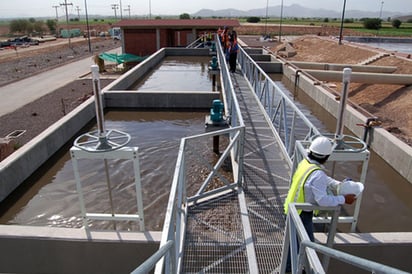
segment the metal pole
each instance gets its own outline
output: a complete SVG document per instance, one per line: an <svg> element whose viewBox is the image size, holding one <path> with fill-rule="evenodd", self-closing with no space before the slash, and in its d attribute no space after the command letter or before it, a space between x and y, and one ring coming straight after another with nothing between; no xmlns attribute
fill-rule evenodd
<svg viewBox="0 0 412 274"><path fill-rule="evenodd" d="M87 31L88 47L90 53L92 52L91 47L90 34L90 30L88 18L87 5L87 4L86 0L84 1L85 5L85 11L86 21Z"/></svg>
<svg viewBox="0 0 412 274"><path fill-rule="evenodd" d="M98 131L99 131L99 136L101 136L105 135L104 120L103 111L102 98L101 100L100 88L99 69L97 65L92 65L91 68L93 83L93 91L95 99L96 115Z"/></svg>
<svg viewBox="0 0 412 274"><path fill-rule="evenodd" d="M267 0L266 10L266 14L265 29L264 33L265 31L265 39L267 36L267 27L268 13L268 6L269 0Z"/></svg>
<svg viewBox="0 0 412 274"><path fill-rule="evenodd" d="M345 68L343 71L343 85L342 90L338 115L337 122L335 137L339 148L339 144L341 143L343 138L344 120L344 114L347 102L348 94L349 87L352 70L351 68Z"/></svg>
<svg viewBox="0 0 412 274"><path fill-rule="evenodd" d="M122 1L120 0L120 19L123 19L122 10Z"/></svg>
<svg viewBox="0 0 412 274"><path fill-rule="evenodd" d="M71 48L71 34L69 30L69 26L68 11L67 6L70 5L74 5L71 3L67 3L67 0L65 0L65 2L60 4L60 6L65 6L66 18L66 22L67 28L69 35L68 39L69 38L68 42L69 44L69 48Z"/></svg>
<svg viewBox="0 0 412 274"><path fill-rule="evenodd" d="M343 27L344 17L346 4L346 0L344 0L344 2L342 14L341 23L340 30L339 41L339 45L343 44L342 43Z"/></svg>
<svg viewBox="0 0 412 274"><path fill-rule="evenodd" d="M283 0L281 2L281 13L280 18L279 33L279 42L281 42L282 31L282 27L283 13Z"/></svg>
<svg viewBox="0 0 412 274"><path fill-rule="evenodd" d="M99 145L100 147L108 145L106 138L106 134L104 125L103 106L102 102L101 93L99 73L99 69L97 65L92 65L91 67L93 83L93 91L95 99L96 115L98 131L98 135L100 138L101 144ZM107 185L112 216L114 217L114 211L113 200L111 190L111 185L108 164L107 159L104 159L105 172ZM113 221L115 231L116 229L116 223L117 222Z"/></svg>
<svg viewBox="0 0 412 274"><path fill-rule="evenodd" d="M56 17L56 23L58 20L58 10L56 9L60 6L53 6L51 7L55 9Z"/></svg>

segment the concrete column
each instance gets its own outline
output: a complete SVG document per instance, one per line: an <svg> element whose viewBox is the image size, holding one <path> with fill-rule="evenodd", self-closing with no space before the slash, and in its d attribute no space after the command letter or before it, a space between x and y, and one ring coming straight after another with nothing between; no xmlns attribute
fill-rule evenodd
<svg viewBox="0 0 412 274"><path fill-rule="evenodd" d="M158 28L156 28L156 50L159 50L160 48L160 29Z"/></svg>

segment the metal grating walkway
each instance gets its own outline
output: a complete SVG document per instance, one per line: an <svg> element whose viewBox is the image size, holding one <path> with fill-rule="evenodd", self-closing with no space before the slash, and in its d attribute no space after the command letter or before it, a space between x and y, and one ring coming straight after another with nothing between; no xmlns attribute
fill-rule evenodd
<svg viewBox="0 0 412 274"><path fill-rule="evenodd" d="M244 194L232 193L210 202L206 205L202 204L193 206L188 209L188 216L184 252L183 273L276 273L281 260L285 222L283 214L283 202L288 190L290 171L274 135L268 124L256 98L247 81L239 70L231 75L246 127L246 133L244 147ZM247 215L252 235L245 235L241 211L243 201L246 203ZM255 258L251 258L247 251L247 241L249 246L252 239L255 254ZM221 216L214 211L225 211L224 218L211 218L211 216Z"/></svg>

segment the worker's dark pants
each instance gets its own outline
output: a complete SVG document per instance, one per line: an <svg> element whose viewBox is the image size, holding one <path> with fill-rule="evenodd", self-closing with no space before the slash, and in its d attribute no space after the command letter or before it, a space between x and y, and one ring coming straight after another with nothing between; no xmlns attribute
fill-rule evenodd
<svg viewBox="0 0 412 274"><path fill-rule="evenodd" d="M237 52L233 52L235 53L230 53L229 56L229 68L230 72L235 72L236 70L236 64L237 56Z"/></svg>
<svg viewBox="0 0 412 274"><path fill-rule="evenodd" d="M302 211L300 215L300 217L307 233L311 241L314 242L314 237L313 220L313 211L308 212L306 211ZM291 272L291 261L290 248L289 248L287 261L286 268L286 272ZM298 242L298 252L299 250L299 240Z"/></svg>

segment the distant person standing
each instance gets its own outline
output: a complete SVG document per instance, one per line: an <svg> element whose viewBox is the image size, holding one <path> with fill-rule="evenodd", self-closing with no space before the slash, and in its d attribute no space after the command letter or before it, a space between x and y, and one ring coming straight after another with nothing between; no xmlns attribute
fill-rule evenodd
<svg viewBox="0 0 412 274"><path fill-rule="evenodd" d="M236 31L233 30L230 35L229 38L229 46L228 50L229 58L229 68L230 72L234 73L236 72L236 68L237 54L239 50L239 48L237 40L237 35Z"/></svg>

